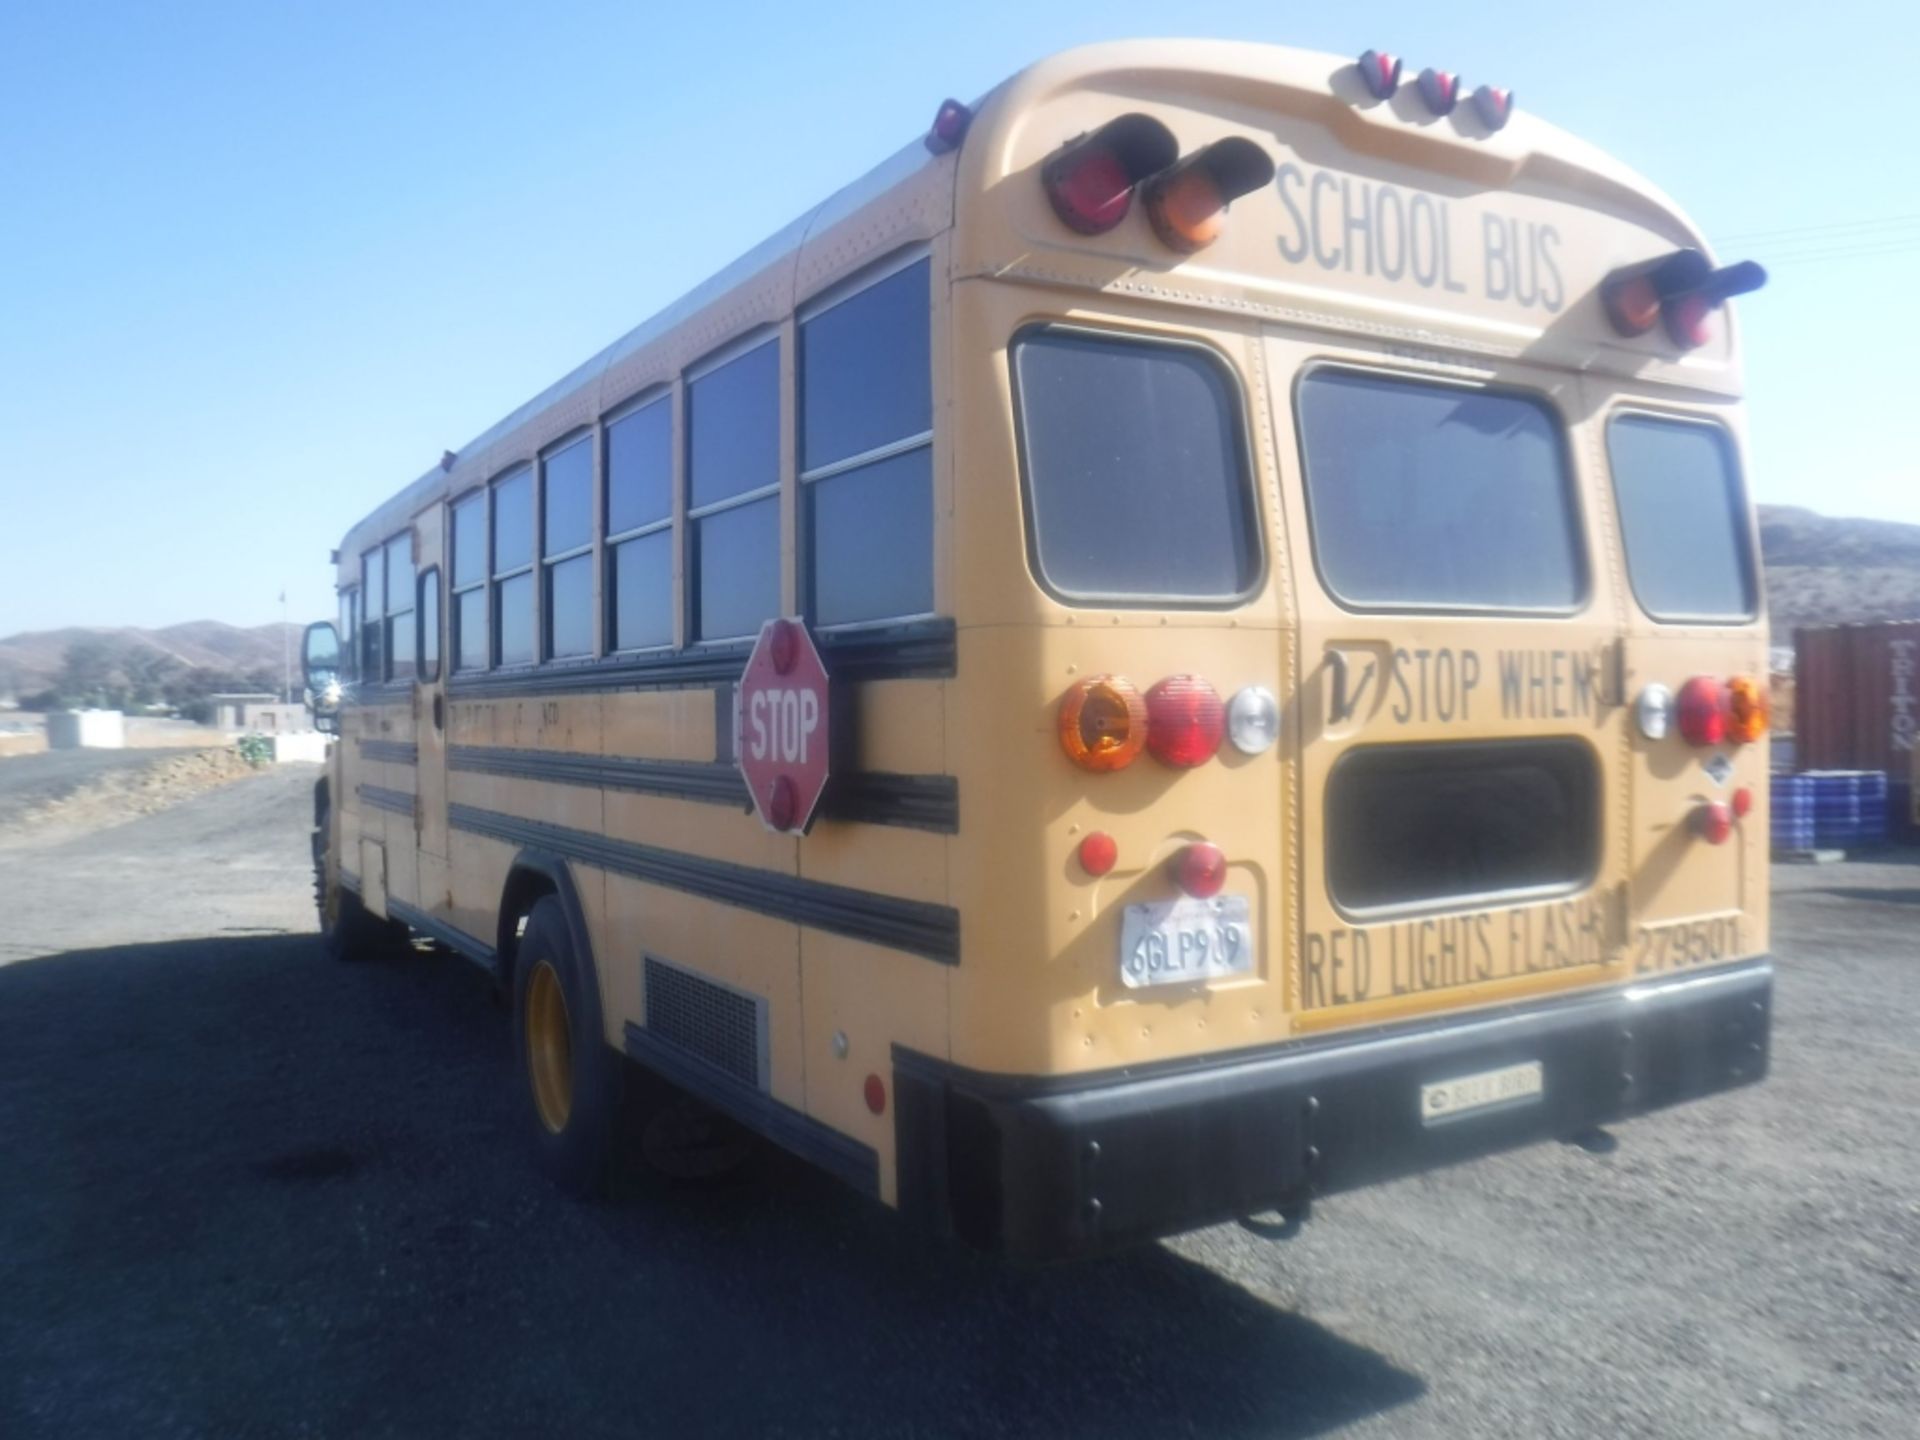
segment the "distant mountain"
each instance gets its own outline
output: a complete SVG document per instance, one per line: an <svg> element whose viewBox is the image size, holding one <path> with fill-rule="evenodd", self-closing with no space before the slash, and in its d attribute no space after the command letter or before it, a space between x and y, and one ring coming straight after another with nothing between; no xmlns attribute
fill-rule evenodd
<svg viewBox="0 0 1920 1440"><path fill-rule="evenodd" d="M199 669L243 675L256 670L281 675L283 636L297 665L301 627L276 623L246 629L215 621L195 621L154 629L126 627L70 627L53 631L25 632L0 639L0 697L31 695L49 687L59 672L69 646L79 640L97 641L123 670L135 665L164 666L168 661L187 670Z"/></svg>
<svg viewBox="0 0 1920 1440"><path fill-rule="evenodd" d="M1759 519L1772 631L1777 644L1790 644L1794 628L1881 620L1920 619L1920 525L1874 520L1826 517L1804 508L1761 505Z"/></svg>

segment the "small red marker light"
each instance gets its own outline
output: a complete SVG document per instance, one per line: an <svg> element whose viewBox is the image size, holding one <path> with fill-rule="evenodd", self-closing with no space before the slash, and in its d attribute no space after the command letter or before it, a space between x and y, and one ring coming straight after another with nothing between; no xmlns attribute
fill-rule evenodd
<svg viewBox="0 0 1920 1440"><path fill-rule="evenodd" d="M1420 73L1417 84L1422 101L1435 116L1444 116L1452 112L1457 104L1459 96L1459 78L1456 73L1427 68Z"/></svg>
<svg viewBox="0 0 1920 1440"><path fill-rule="evenodd" d="M865 1080L863 1089L865 1102L871 1113L879 1115L885 1111L887 1098L884 1082L877 1074L869 1074Z"/></svg>
<svg viewBox="0 0 1920 1440"><path fill-rule="evenodd" d="M1207 842L1196 842L1185 846L1172 857L1171 870L1174 880L1183 892L1195 898L1211 898L1222 889L1226 876L1226 862L1219 848Z"/></svg>
<svg viewBox="0 0 1920 1440"><path fill-rule="evenodd" d="M1730 836L1732 829L1732 815L1727 805L1718 801L1708 801L1697 806L1691 815L1691 824L1694 832L1709 843L1715 845L1723 844Z"/></svg>
<svg viewBox="0 0 1920 1440"><path fill-rule="evenodd" d="M784 832L791 828L797 807L797 794L791 779L784 774L775 779L767 804L767 815L773 829Z"/></svg>
<svg viewBox="0 0 1920 1440"><path fill-rule="evenodd" d="M1505 126L1511 116L1513 104L1513 94L1511 90L1481 84L1470 96L1475 111L1489 131L1497 131Z"/></svg>
<svg viewBox="0 0 1920 1440"><path fill-rule="evenodd" d="M1095 831L1084 837L1078 848L1078 858L1083 869L1091 876L1100 877L1110 873L1117 862L1117 844L1113 837L1105 832Z"/></svg>
<svg viewBox="0 0 1920 1440"><path fill-rule="evenodd" d="M1753 804L1753 792L1750 787L1741 786L1734 791L1731 798L1731 807L1735 818L1744 818L1751 812Z"/></svg>
<svg viewBox="0 0 1920 1440"><path fill-rule="evenodd" d="M966 105L950 97L941 104L924 142L928 150L935 154L943 154L959 147L972 120L972 113Z"/></svg>
<svg viewBox="0 0 1920 1440"><path fill-rule="evenodd" d="M1362 54L1358 62L1358 67L1370 94L1378 100L1390 99L1396 92L1401 79L1402 61L1393 55L1370 49Z"/></svg>

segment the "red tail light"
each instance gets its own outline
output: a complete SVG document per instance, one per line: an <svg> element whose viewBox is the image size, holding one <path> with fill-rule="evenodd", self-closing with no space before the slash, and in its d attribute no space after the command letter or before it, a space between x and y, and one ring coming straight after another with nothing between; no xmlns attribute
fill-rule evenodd
<svg viewBox="0 0 1920 1440"><path fill-rule="evenodd" d="M1219 848L1207 842L1196 842L1185 846L1172 857L1170 868L1174 881L1184 893L1195 898L1210 898L1219 893L1226 879L1226 862Z"/></svg>
<svg viewBox="0 0 1920 1440"><path fill-rule="evenodd" d="M1694 832L1710 844L1717 845L1724 843L1730 836L1733 826L1733 818L1727 804L1717 801L1707 801L1697 806L1691 815L1691 824Z"/></svg>
<svg viewBox="0 0 1920 1440"><path fill-rule="evenodd" d="M1147 692L1147 747L1162 762L1177 768L1191 768L1204 763L1216 753L1225 734L1225 708L1217 693L1203 678L1193 675L1176 675L1160 681Z"/></svg>
<svg viewBox="0 0 1920 1440"><path fill-rule="evenodd" d="M1732 813L1737 818L1744 818L1751 813L1754 798L1752 788L1741 786L1734 791L1731 798Z"/></svg>
<svg viewBox="0 0 1920 1440"><path fill-rule="evenodd" d="M1102 234L1120 224L1130 207L1135 184L1172 165L1178 158L1178 143L1167 126L1147 115L1135 113L1125 115L1070 143L1043 165L1041 181L1057 216L1072 229L1084 234Z"/></svg>
<svg viewBox="0 0 1920 1440"><path fill-rule="evenodd" d="M1726 697L1719 682L1707 676L1697 676L1688 680L1680 691L1676 706L1679 729L1684 739L1694 746L1720 745L1726 738L1727 724Z"/></svg>
<svg viewBox="0 0 1920 1440"><path fill-rule="evenodd" d="M1085 836L1078 847L1078 858L1084 870L1091 876L1102 877L1111 872L1117 862L1117 843L1110 834L1095 830Z"/></svg>

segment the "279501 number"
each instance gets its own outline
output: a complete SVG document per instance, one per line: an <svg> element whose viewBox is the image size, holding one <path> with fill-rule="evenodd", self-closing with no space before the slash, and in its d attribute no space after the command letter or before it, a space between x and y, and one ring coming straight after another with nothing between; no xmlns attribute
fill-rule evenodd
<svg viewBox="0 0 1920 1440"><path fill-rule="evenodd" d="M1659 974L1740 957L1744 952L1740 915L1728 915L1638 928L1635 942L1634 973L1644 975Z"/></svg>

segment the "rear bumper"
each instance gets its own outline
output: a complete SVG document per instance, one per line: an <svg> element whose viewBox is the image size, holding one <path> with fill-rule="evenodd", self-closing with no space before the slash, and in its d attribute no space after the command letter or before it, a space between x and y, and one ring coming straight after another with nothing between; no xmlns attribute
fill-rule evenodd
<svg viewBox="0 0 1920 1440"><path fill-rule="evenodd" d="M902 1049L894 1056L900 1207L976 1245L1030 1261L1082 1256L1541 1140L1572 1136L1588 1128L1760 1080L1768 1065L1772 965L1766 958L1617 989L1172 1066L1087 1076L1020 1078L969 1072ZM1537 1099L1430 1123L1420 1114L1420 1086L1531 1061L1543 1066L1544 1092Z"/></svg>

